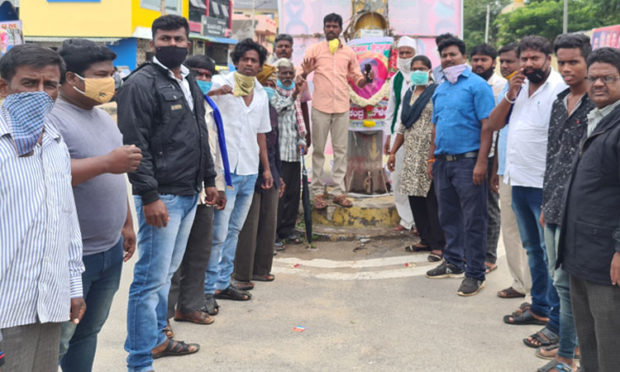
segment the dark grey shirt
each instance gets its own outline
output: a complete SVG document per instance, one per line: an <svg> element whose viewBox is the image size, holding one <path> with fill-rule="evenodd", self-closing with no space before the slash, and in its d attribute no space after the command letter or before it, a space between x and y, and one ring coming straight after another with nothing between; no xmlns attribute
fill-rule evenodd
<svg viewBox="0 0 620 372"><path fill-rule="evenodd" d="M83 240L83 255L87 256L108 250L118 243L127 214L127 187L124 175L105 173L74 187L73 191ZM122 136L114 120L104 111L98 108L87 110L82 109L60 98L56 102L48 118L59 130L68 147L72 159L81 159L104 155L116 148L122 146Z"/></svg>
<svg viewBox="0 0 620 372"><path fill-rule="evenodd" d="M572 160L579 147L579 143L586 133L587 127L587 115L594 107L587 94L583 96L576 109L569 115L565 101L571 89L567 89L559 93L553 104L549 125L546 164L543 187L543 210L546 224L561 225L561 212L564 191L572 170Z"/></svg>

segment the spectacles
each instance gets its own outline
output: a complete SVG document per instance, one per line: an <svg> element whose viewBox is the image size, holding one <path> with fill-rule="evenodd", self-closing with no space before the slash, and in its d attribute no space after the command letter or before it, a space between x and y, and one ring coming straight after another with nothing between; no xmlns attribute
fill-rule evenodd
<svg viewBox="0 0 620 372"><path fill-rule="evenodd" d="M609 75L607 76L588 76L586 79L592 83L594 83L598 80L600 79L604 84L610 84L620 79L620 77L617 77Z"/></svg>

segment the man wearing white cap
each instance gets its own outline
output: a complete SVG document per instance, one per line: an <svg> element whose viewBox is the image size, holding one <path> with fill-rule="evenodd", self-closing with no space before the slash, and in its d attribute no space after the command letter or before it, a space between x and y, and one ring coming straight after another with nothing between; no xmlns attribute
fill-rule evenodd
<svg viewBox="0 0 620 372"><path fill-rule="evenodd" d="M397 64L399 71L391 78L390 83L389 98L386 113L385 124L384 129L387 136L384 147L385 154L388 154L396 137L394 134L400 124L401 102L411 84L410 76L411 72L411 64L416 51L417 44L416 40L406 36L402 36L398 41L398 57ZM395 168L391 175L394 198L396 208L400 217L400 223L394 230L410 230L413 226L414 221L407 195L401 195L399 186L404 154L404 148L401 147L396 153L395 160Z"/></svg>

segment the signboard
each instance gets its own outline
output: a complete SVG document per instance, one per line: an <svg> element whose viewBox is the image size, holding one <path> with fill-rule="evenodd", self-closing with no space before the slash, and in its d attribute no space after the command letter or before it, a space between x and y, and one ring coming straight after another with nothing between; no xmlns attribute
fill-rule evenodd
<svg viewBox="0 0 620 372"><path fill-rule="evenodd" d="M204 36L225 37L229 35L231 27L231 0L190 0L189 7L189 19L190 31L198 33Z"/></svg>
<svg viewBox="0 0 620 372"><path fill-rule="evenodd" d="M0 22L0 55L2 56L12 48L13 46L23 44L22 24L21 21L8 21L6 22Z"/></svg>
<svg viewBox="0 0 620 372"><path fill-rule="evenodd" d="M617 25L594 29L592 32L592 48L596 49L604 47L620 48L620 25Z"/></svg>

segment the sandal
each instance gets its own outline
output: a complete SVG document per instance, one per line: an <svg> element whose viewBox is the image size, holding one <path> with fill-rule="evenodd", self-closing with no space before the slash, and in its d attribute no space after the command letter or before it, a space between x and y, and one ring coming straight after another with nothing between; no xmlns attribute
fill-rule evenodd
<svg viewBox="0 0 620 372"><path fill-rule="evenodd" d="M167 341L166 346L164 350L160 352L152 352L152 358L156 359L169 356L179 356L191 354L196 353L200 348L199 344L188 344L182 341L178 341L171 339Z"/></svg>
<svg viewBox="0 0 620 372"><path fill-rule="evenodd" d="M555 358L559 349L559 344L553 344L555 345L551 345L538 348L535 354L538 358L549 360L551 360Z"/></svg>
<svg viewBox="0 0 620 372"><path fill-rule="evenodd" d="M485 262L486 270L485 269L485 274L489 274L490 272L495 271L498 267L498 265L493 263Z"/></svg>
<svg viewBox="0 0 620 372"><path fill-rule="evenodd" d="M168 339L172 339L174 337L174 333L171 327L169 320L168 319L166 327L163 328L163 332L166 336Z"/></svg>
<svg viewBox="0 0 620 372"><path fill-rule="evenodd" d="M503 320L506 324L517 325L546 325L549 319L545 317L546 320L536 319L530 309L526 309L522 313L518 314L516 312L510 315L504 316Z"/></svg>
<svg viewBox="0 0 620 372"><path fill-rule="evenodd" d="M524 344L529 347L536 348L550 346L559 343L559 335L546 327L535 333L531 335L527 338L523 339Z"/></svg>
<svg viewBox="0 0 620 372"><path fill-rule="evenodd" d="M415 244L409 245L405 247L405 251L413 253L413 252L430 251L431 251L431 247L426 244L420 242Z"/></svg>
<svg viewBox="0 0 620 372"><path fill-rule="evenodd" d="M342 194L333 199L333 202L338 205L345 208L349 208L353 206L353 205L352 201L346 198L346 195Z"/></svg>
<svg viewBox="0 0 620 372"><path fill-rule="evenodd" d="M289 243L296 244L300 244L303 242L298 234L292 234L285 238L285 240Z"/></svg>
<svg viewBox="0 0 620 372"><path fill-rule="evenodd" d="M252 279L252 280L257 281L266 282L270 282L274 280L275 280L275 276L271 274L266 274L264 275L254 275Z"/></svg>
<svg viewBox="0 0 620 372"><path fill-rule="evenodd" d="M245 291L252 290L254 287L254 283L250 281L236 281L231 285L233 286L237 289Z"/></svg>
<svg viewBox="0 0 620 372"><path fill-rule="evenodd" d="M573 372L573 368L568 365L564 363L556 361L557 360L552 360L546 364L542 367L537 369L537 372Z"/></svg>
<svg viewBox="0 0 620 372"><path fill-rule="evenodd" d="M205 304L200 310L207 313L212 316L218 315L219 311L219 306L217 303L213 294L205 294Z"/></svg>
<svg viewBox="0 0 620 372"><path fill-rule="evenodd" d="M222 299L238 301L247 301L251 299L251 294L245 291L238 289L231 285L229 285L226 289L222 290L218 293L215 293L214 297L217 299Z"/></svg>
<svg viewBox="0 0 620 372"><path fill-rule="evenodd" d="M519 307L519 308L512 313L513 316L519 316L531 308L531 304L527 302L523 302Z"/></svg>
<svg viewBox="0 0 620 372"><path fill-rule="evenodd" d="M497 292L497 296L501 298L507 299L525 297L525 294L519 292L512 287L510 287Z"/></svg>
<svg viewBox="0 0 620 372"><path fill-rule="evenodd" d="M324 198L323 195L316 195L314 199L314 209L318 210L322 210L326 208L327 208L327 202Z"/></svg>

